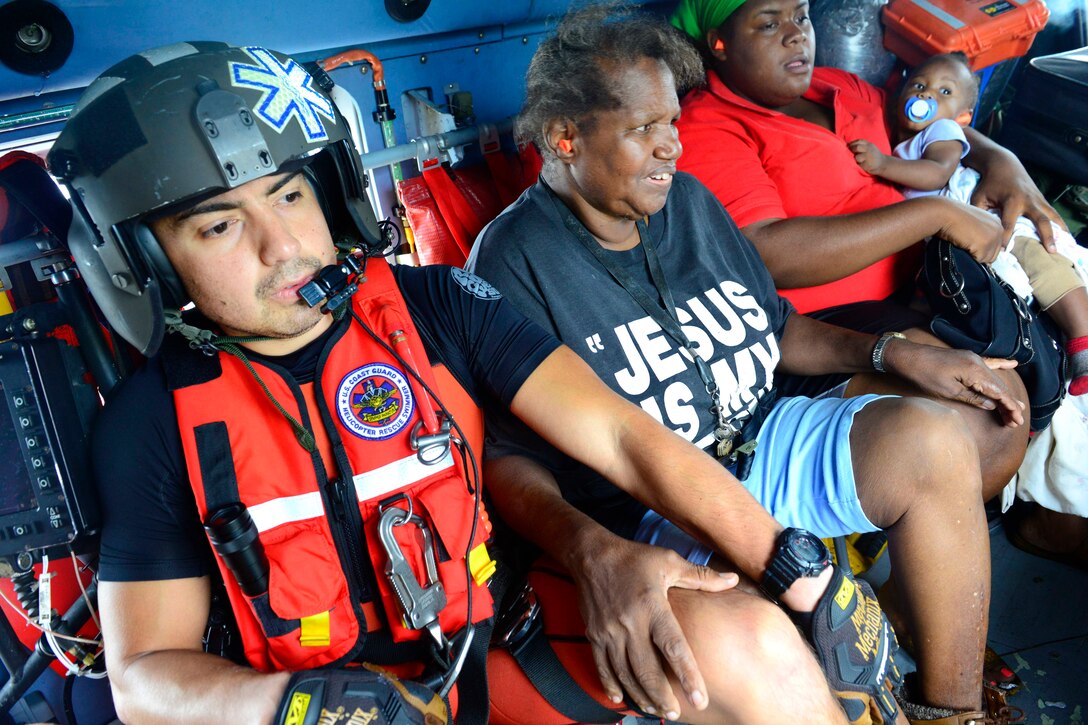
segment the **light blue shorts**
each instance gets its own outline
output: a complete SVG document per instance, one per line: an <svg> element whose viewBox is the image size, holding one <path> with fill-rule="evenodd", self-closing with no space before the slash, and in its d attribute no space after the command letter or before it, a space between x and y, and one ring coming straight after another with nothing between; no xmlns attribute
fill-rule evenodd
<svg viewBox="0 0 1088 725"><path fill-rule="evenodd" d="M879 530L863 512L857 494L851 459L850 434L854 415L870 402L887 396L869 394L848 398L824 396L819 398L795 397L779 399L761 427L750 474L743 484L781 525L805 529L822 538ZM672 548L693 563L706 565L712 551L654 512L648 511L634 536L637 541Z"/></svg>

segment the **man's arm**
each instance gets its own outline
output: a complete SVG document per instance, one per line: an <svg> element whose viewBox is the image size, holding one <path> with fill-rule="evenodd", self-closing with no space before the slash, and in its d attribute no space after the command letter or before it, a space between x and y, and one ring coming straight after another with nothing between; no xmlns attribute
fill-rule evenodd
<svg viewBox="0 0 1088 725"><path fill-rule="evenodd" d="M934 191L943 188L952 176L959 164L964 144L957 140L934 141L926 146L923 157L918 159L905 159L883 153L870 142L863 140L854 140L847 145L855 156L855 160L862 169L871 174L908 188L926 191Z"/></svg>
<svg viewBox="0 0 1088 725"><path fill-rule="evenodd" d="M702 710L709 701L702 674L668 600L668 589L675 587L719 593L736 585L738 576L690 564L673 551L625 540L604 528L564 500L550 470L526 458L514 455L487 461L484 478L494 506L505 521L564 566L578 585L580 605L601 683L613 702L621 702L625 691L642 710L664 714L679 712L679 706L662 665L662 661L676 676L693 706Z"/></svg>
<svg viewBox="0 0 1088 725"><path fill-rule="evenodd" d="M781 527L719 462L657 422L640 408L619 396L598 380L586 363L568 348L560 347L541 363L516 393L510 409L553 445L588 466L701 541L709 543L755 581L762 581L776 550ZM814 577L798 577L777 600L794 612L815 651L834 692L842 700L865 703L865 707L878 707L890 717L896 709L886 690L893 667L883 666L897 649L889 625L867 584L850 582L839 568L830 566ZM860 620L844 627L830 612L853 611Z"/></svg>
<svg viewBox="0 0 1088 725"><path fill-rule="evenodd" d="M1002 245L1000 225L993 216L950 200L936 197L922 197L855 214L821 217L800 217L764 220L748 225L741 230L756 246L779 288L792 288L814 286L844 278L912 245L928 236L939 236L968 251L979 261L988 262L995 258Z"/></svg>
<svg viewBox="0 0 1088 725"><path fill-rule="evenodd" d="M155 581L127 582L100 582L99 597L112 692L119 719L131 723L191 723L228 722L271 723L290 676L286 673L263 674L202 651L201 643L208 616L210 594L208 577Z"/></svg>
<svg viewBox="0 0 1088 725"><path fill-rule="evenodd" d="M719 462L666 428L642 410L609 389L576 353L564 346L551 353L525 381L511 403L511 410L546 440L571 457L583 463L696 538L724 554L752 579L760 582L771 559L782 527ZM820 578L800 578L779 600L794 611L810 611L825 590L830 579L830 568Z"/></svg>

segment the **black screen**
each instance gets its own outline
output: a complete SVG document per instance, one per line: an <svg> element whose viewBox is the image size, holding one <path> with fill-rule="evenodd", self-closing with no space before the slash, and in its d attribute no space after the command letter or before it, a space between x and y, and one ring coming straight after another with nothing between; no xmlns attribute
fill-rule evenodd
<svg viewBox="0 0 1088 725"><path fill-rule="evenodd" d="M30 477L25 465L25 458L19 444L19 432L8 405L4 405L0 415L0 515L4 515L35 508L36 500ZM0 395L7 399L2 385L0 385Z"/></svg>

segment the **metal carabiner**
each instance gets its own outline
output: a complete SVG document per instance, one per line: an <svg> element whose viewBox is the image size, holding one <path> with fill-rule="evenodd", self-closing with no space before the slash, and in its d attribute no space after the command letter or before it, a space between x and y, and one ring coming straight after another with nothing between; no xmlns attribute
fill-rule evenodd
<svg viewBox="0 0 1088 725"><path fill-rule="evenodd" d="M405 626L411 629L427 629L437 646L444 651L448 644L441 630L438 619L439 613L446 605L447 601L443 586L439 580L432 534L425 521L418 516L409 514L397 507L389 507L381 512L378 525L379 538L387 554L386 574L401 606ZM410 524L420 529L423 539L423 554L426 578L426 584L422 587L393 533L393 527Z"/></svg>
<svg viewBox="0 0 1088 725"><path fill-rule="evenodd" d="M439 431L433 434L423 434L425 427L423 420L418 421L411 431L409 442L412 449L416 451L418 460L425 465L434 465L445 459L451 449L451 426L448 418L441 416Z"/></svg>

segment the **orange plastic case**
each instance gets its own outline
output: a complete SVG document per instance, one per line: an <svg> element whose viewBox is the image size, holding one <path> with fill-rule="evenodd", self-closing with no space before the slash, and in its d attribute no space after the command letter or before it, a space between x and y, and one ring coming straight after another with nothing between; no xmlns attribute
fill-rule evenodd
<svg viewBox="0 0 1088 725"><path fill-rule="evenodd" d="M962 50L970 60L972 69L977 70L1026 54L1036 35L1045 25L1050 13L1042 0L891 0L883 11L885 29L884 46L909 65L916 65L932 55Z"/></svg>

